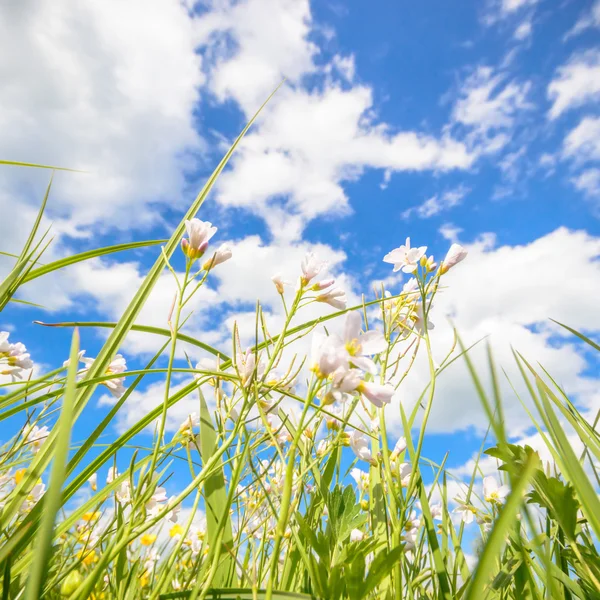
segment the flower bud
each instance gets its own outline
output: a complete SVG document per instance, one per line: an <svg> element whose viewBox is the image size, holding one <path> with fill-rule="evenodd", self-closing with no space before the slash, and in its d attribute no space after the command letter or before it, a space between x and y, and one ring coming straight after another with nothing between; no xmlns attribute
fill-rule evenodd
<svg viewBox="0 0 600 600"><path fill-rule="evenodd" d="M64 580L61 586L60 591L61 596L70 597L79 587L83 583L84 577L77 571L75 570L70 572Z"/></svg>

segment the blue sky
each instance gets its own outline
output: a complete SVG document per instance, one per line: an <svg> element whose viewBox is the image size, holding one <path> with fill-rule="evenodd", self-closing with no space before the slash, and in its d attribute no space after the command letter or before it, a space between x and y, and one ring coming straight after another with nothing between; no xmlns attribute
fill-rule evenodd
<svg viewBox="0 0 600 600"><path fill-rule="evenodd" d="M498 0L494 2L309 2L305 0L251 0L193 5L170 0L114 2L73 5L23 3L0 8L0 33L15 51L0 58L1 158L55 164L87 170L87 175L57 174L48 212L56 237L51 256L123 241L167 237L231 141L260 104L283 79L287 80L247 137L199 215L219 226L218 241L231 241L235 254L198 299L188 332L225 349L235 319L249 341L255 298L262 298L275 332L283 315L269 276L279 271L294 280L303 254L312 249L330 261L332 271L354 301L384 278L391 291L403 284L380 259L409 236L440 259L453 240L469 247L470 257L448 277L449 288L434 308L435 346L442 357L451 339L449 315L468 343L488 335L499 362L511 372L510 344L544 364L591 415L599 408L597 362L548 320L549 316L597 336L600 326L596 305L600 290L600 108L600 2L536 0ZM48 307L48 311L12 307L0 315L0 325L26 344L40 369L60 363L67 356L68 332L32 326L32 320L116 320L157 253L149 249L83 265L24 289L22 297ZM450 465L460 467L478 446L485 419L461 365L441 379L428 444L433 458L451 450ZM0 250L15 251L24 238L47 183L47 173L4 167L0 172ZM167 274L139 321L164 326L174 287ZM134 422L161 396L159 384L135 396L117 428ZM509 385L504 383L509 427L518 441L531 435ZM122 350L133 367L156 347L156 341L132 335ZM427 378L420 364L401 393L409 406ZM105 407L95 401L83 418L78 433L82 437ZM84 331L84 346L93 357L103 339L101 332ZM397 405L390 421L397 432ZM484 366L483 354L474 354L479 368Z"/></svg>

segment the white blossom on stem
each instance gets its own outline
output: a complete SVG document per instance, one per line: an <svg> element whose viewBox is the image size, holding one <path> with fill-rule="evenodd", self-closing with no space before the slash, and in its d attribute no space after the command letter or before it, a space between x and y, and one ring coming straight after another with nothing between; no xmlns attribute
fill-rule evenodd
<svg viewBox="0 0 600 600"><path fill-rule="evenodd" d="M454 266L466 258L468 254L467 250L459 244L452 244L445 257L441 265L439 270L440 274L444 274Z"/></svg>
<svg viewBox="0 0 600 600"><path fill-rule="evenodd" d="M209 259L204 262L202 266L202 270L208 270L214 268L214 267L227 261L232 257L232 251L231 247L227 244L222 244Z"/></svg>
<svg viewBox="0 0 600 600"><path fill-rule="evenodd" d="M217 228L212 226L212 223L193 218L193 219L184 221L188 238L183 238L181 243L183 252L190 260L195 260L199 258L203 255L207 248L210 240L216 232Z"/></svg>
<svg viewBox="0 0 600 600"><path fill-rule="evenodd" d="M427 249L426 246L410 248L410 238L407 237L405 244L393 250L386 255L383 260L394 265L394 272L401 270L406 273L412 273L417 269L419 262L424 255Z"/></svg>

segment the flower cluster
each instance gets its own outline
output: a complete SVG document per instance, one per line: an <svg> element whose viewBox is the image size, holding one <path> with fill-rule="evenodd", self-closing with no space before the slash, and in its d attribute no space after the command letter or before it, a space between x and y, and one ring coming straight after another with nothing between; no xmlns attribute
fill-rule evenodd
<svg viewBox="0 0 600 600"><path fill-rule="evenodd" d="M13 381L22 379L23 375L23 371L29 370L33 367L33 363L27 350L24 344L20 342L14 343L10 343L8 340L10 333L5 331L0 331L0 375L10 375Z"/></svg>

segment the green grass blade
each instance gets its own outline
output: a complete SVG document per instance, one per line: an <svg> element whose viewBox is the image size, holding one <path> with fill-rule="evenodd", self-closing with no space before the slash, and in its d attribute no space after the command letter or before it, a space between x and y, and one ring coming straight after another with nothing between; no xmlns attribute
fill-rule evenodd
<svg viewBox="0 0 600 600"><path fill-rule="evenodd" d="M73 335L67 379L62 409L56 427L58 431L55 443L49 486L43 498L43 515L40 530L36 540L34 559L29 575L25 595L25 600L36 600L41 597L45 579L47 574L47 568L51 553L55 519L61 504L62 487L65 479L73 417L73 410L78 362L77 357L79 349L79 334L77 328Z"/></svg>

